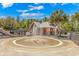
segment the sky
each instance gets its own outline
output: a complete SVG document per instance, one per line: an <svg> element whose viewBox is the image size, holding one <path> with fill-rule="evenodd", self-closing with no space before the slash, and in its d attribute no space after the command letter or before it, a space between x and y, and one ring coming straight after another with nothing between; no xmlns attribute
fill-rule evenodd
<svg viewBox="0 0 79 59"><path fill-rule="evenodd" d="M0 18L4 18L8 16L16 17L19 16L22 18L36 18L40 19L46 17L48 17L57 10L61 10L60 9L64 10L65 13L68 14L72 15L73 14L76 12L79 12L79 4L77 3L0 3Z"/></svg>

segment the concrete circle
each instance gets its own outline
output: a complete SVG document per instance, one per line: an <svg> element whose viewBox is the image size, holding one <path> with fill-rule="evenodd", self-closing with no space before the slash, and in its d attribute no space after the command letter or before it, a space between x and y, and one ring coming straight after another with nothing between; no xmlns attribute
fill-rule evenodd
<svg viewBox="0 0 79 59"><path fill-rule="evenodd" d="M19 39L13 40L13 44L17 46L23 47L36 48L42 48L55 47L59 46L63 44L63 42L57 39L46 37L41 37L37 36L39 37L32 37Z"/></svg>

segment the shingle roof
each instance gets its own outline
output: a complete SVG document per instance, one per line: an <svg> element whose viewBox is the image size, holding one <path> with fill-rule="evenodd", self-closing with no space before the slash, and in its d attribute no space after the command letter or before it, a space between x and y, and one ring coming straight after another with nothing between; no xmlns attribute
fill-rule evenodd
<svg viewBox="0 0 79 59"><path fill-rule="evenodd" d="M46 22L42 22L40 25L41 29L43 27L50 27L50 23Z"/></svg>
<svg viewBox="0 0 79 59"><path fill-rule="evenodd" d="M38 27L40 27L40 22L34 22L34 24Z"/></svg>
<svg viewBox="0 0 79 59"><path fill-rule="evenodd" d="M51 26L49 22L41 22L43 23L38 22L34 22L34 23L37 27L44 28L44 27L51 28L56 28L56 26Z"/></svg>

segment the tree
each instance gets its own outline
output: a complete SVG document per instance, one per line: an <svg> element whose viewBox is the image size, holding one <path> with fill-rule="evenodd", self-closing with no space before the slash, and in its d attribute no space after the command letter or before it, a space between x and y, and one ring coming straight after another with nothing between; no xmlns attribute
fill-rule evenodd
<svg viewBox="0 0 79 59"><path fill-rule="evenodd" d="M37 20L35 19L21 19L23 20L19 22L21 23L18 24L20 24L20 28L22 28L28 30L28 29L33 22Z"/></svg>
<svg viewBox="0 0 79 59"><path fill-rule="evenodd" d="M51 16L50 19L50 23L53 24L58 25L62 22L64 21L68 21L68 15L65 14L63 10L59 10L55 11Z"/></svg>
<svg viewBox="0 0 79 59"><path fill-rule="evenodd" d="M43 19L44 22L48 21L48 19L49 18L45 17Z"/></svg>
<svg viewBox="0 0 79 59"><path fill-rule="evenodd" d="M9 16L10 17L8 17L5 19L4 20L3 28L7 30L17 29L16 28L17 23L16 20L13 19L15 18L13 18Z"/></svg>
<svg viewBox="0 0 79 59"><path fill-rule="evenodd" d="M22 28L26 29L27 27L27 21L28 20L24 19L20 22L20 28Z"/></svg>
<svg viewBox="0 0 79 59"><path fill-rule="evenodd" d="M28 28L31 26L29 25L36 21L38 20L35 19L27 19L27 28Z"/></svg>
<svg viewBox="0 0 79 59"><path fill-rule="evenodd" d="M78 28L79 24L78 26L79 22L79 12L77 12L73 15L72 16L72 21L75 31L78 31Z"/></svg>
<svg viewBox="0 0 79 59"><path fill-rule="evenodd" d="M70 33L70 37L69 37L71 40L71 33L73 30L73 28L72 23L68 22L65 22L61 24L61 28L65 30L66 32Z"/></svg>
<svg viewBox="0 0 79 59"><path fill-rule="evenodd" d="M19 24L20 20L20 17L18 16L17 15L16 20Z"/></svg>
<svg viewBox="0 0 79 59"><path fill-rule="evenodd" d="M4 23L4 19L2 17L0 20L0 27L3 27Z"/></svg>
<svg viewBox="0 0 79 59"><path fill-rule="evenodd" d="M76 12L74 15L74 19L78 21L79 23L79 12Z"/></svg>

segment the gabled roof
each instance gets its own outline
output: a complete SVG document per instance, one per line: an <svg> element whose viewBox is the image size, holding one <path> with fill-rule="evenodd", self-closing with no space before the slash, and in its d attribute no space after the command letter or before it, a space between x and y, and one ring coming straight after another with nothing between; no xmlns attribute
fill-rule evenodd
<svg viewBox="0 0 79 59"><path fill-rule="evenodd" d="M33 22L30 27L30 28L33 27L33 26L35 23L36 27L41 28L57 28L57 26L53 26L49 24L51 23L47 22L40 22L42 23L38 22Z"/></svg>
<svg viewBox="0 0 79 59"><path fill-rule="evenodd" d="M50 23L48 22L43 22L41 23L40 24L40 28L46 27L50 27Z"/></svg>
<svg viewBox="0 0 79 59"><path fill-rule="evenodd" d="M32 24L34 24L38 27L40 27L40 22L35 22Z"/></svg>

